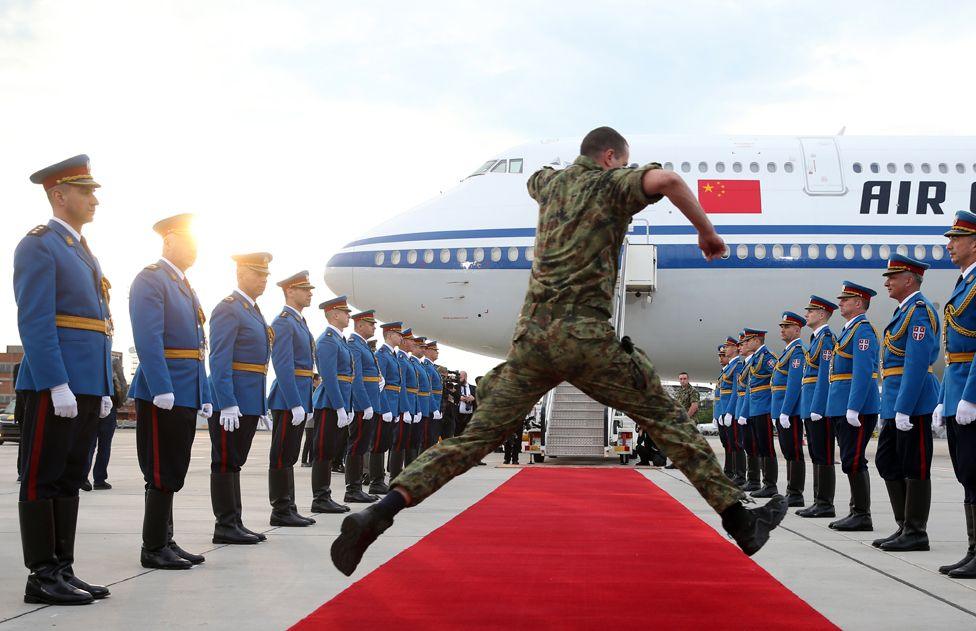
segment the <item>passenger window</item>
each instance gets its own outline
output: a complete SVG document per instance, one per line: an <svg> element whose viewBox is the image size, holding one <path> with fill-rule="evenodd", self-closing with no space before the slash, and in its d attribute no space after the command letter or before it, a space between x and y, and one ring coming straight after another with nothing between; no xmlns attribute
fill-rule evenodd
<svg viewBox="0 0 976 631"><path fill-rule="evenodd" d="M943 174L947 174L948 172L948 168L947 164L943 163L939 163L938 168L939 172Z"/></svg>
<svg viewBox="0 0 976 631"><path fill-rule="evenodd" d="M854 162L852 166L854 173L861 173L862 171L862 167L861 163L858 162Z"/></svg>
<svg viewBox="0 0 976 631"><path fill-rule="evenodd" d="M920 165L922 173L927 174L931 173L931 166L928 162L924 162Z"/></svg>
<svg viewBox="0 0 976 631"><path fill-rule="evenodd" d="M965 167L963 163L957 163L956 165L956 169L957 173L962 174L966 173L965 172Z"/></svg>
<svg viewBox="0 0 976 631"><path fill-rule="evenodd" d="M880 172L880 165L877 163L871 163L870 166L870 170L871 172L876 174Z"/></svg>
<svg viewBox="0 0 976 631"><path fill-rule="evenodd" d="M492 173L506 173L508 164L506 160L500 160L491 170Z"/></svg>
<svg viewBox="0 0 976 631"><path fill-rule="evenodd" d="M888 173L892 174L896 173L896 165L893 163L888 162L886 166Z"/></svg>
<svg viewBox="0 0 976 631"><path fill-rule="evenodd" d="M690 172L691 168L691 166L689 162L682 162L681 165L681 171L685 173L686 173Z"/></svg>
<svg viewBox="0 0 976 631"><path fill-rule="evenodd" d="M672 171L674 170L674 166L672 162L665 162L662 169Z"/></svg>
<svg viewBox="0 0 976 631"><path fill-rule="evenodd" d="M751 162L750 165L750 171L753 173L758 173L760 169L759 164L755 162Z"/></svg>
<svg viewBox="0 0 976 631"><path fill-rule="evenodd" d="M909 174L913 173L914 171L914 165L911 163L905 163L903 166L904 171Z"/></svg>
<svg viewBox="0 0 976 631"><path fill-rule="evenodd" d="M776 165L774 162L771 162L767 163L767 171L770 173L775 173L777 169Z"/></svg>
<svg viewBox="0 0 976 631"><path fill-rule="evenodd" d="M740 173L742 170L742 164L739 162L734 162L732 165L732 170L736 173Z"/></svg>
<svg viewBox="0 0 976 631"><path fill-rule="evenodd" d="M787 161L784 165L784 171L788 173L792 173L794 169L794 166L792 162Z"/></svg>
<svg viewBox="0 0 976 631"><path fill-rule="evenodd" d="M698 164L698 168L699 172L704 173L706 172L708 168L706 162L699 162Z"/></svg>
<svg viewBox="0 0 976 631"><path fill-rule="evenodd" d="M521 174L523 171L523 159L510 159L509 162L509 168L508 172L511 173Z"/></svg>
<svg viewBox="0 0 976 631"><path fill-rule="evenodd" d="M725 163L720 161L715 164L715 170L719 173L724 173L725 169Z"/></svg>

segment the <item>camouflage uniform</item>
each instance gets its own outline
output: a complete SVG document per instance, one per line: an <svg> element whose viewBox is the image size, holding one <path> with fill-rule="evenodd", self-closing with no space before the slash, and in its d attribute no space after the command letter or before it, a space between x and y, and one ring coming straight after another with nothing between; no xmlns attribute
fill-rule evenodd
<svg viewBox="0 0 976 631"><path fill-rule="evenodd" d="M698 403L700 406L701 396L697 389L689 384L686 386L679 387L674 397L677 404L685 411L689 410L693 403Z"/></svg>
<svg viewBox="0 0 976 631"><path fill-rule="evenodd" d="M647 170L661 168L656 163L635 169L602 170L592 159L581 155L571 166L559 171L546 167L530 176L527 191L540 205L533 266L526 298L506 361L487 373L480 383L478 407L464 434L444 441L424 452L391 483L407 491L415 505L456 476L471 468L513 432L544 393L566 380L596 400L632 416L718 512L745 497L725 476L711 449L686 414L664 390L648 357L639 349L617 339L609 320L621 249L632 216L662 196L646 197L640 181Z"/></svg>

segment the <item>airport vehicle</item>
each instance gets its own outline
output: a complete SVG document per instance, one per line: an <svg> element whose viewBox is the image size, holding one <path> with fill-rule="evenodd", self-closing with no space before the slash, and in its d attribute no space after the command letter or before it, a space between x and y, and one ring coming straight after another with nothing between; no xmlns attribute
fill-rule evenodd
<svg viewBox="0 0 976 631"><path fill-rule="evenodd" d="M7 441L20 442L20 429L19 424L15 418L15 408L16 400L12 398L0 414L0 445Z"/></svg>

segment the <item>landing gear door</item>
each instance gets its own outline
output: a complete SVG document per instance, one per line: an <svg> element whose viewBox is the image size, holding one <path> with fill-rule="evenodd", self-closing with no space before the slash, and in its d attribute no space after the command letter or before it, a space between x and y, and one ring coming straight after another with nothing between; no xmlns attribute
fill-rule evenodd
<svg viewBox="0 0 976 631"><path fill-rule="evenodd" d="M847 191L843 178L843 172L836 144L833 138L800 138L804 158L805 182L805 191L811 195L844 195Z"/></svg>

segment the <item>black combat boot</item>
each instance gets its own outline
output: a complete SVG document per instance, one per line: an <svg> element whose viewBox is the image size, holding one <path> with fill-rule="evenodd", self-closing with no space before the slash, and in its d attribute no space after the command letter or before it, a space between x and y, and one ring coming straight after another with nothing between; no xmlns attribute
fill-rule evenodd
<svg viewBox="0 0 976 631"><path fill-rule="evenodd" d="M243 525L242 516L242 500L240 480L240 471L235 471L233 475L235 498L236 522L238 528L244 532L257 537L260 542L266 541L267 537L262 533L253 531Z"/></svg>
<svg viewBox="0 0 976 631"><path fill-rule="evenodd" d="M268 470L269 499L272 507L269 525L279 527L305 527L311 524L291 512L290 507L291 499L289 495L288 473L286 468Z"/></svg>
<svg viewBox="0 0 976 631"><path fill-rule="evenodd" d="M812 468L813 494L814 502L810 507L802 508L796 511L795 514L802 517L807 517L809 513L815 506L820 497L820 466L813 463Z"/></svg>
<svg viewBox="0 0 976 631"><path fill-rule="evenodd" d="M346 470L345 474L346 486L346 490L344 498L344 502L351 503L373 503L378 499L362 491L363 456L349 455L346 460Z"/></svg>
<svg viewBox="0 0 976 631"><path fill-rule="evenodd" d="M747 479L746 484L741 488L745 492L750 492L757 491L761 488L760 483L760 467L759 458L755 456L747 455L746 460L747 468Z"/></svg>
<svg viewBox="0 0 976 631"><path fill-rule="evenodd" d="M369 489L369 493L373 495L384 495L389 492L389 488L385 483L384 453L373 453L370 457L368 467Z"/></svg>
<svg viewBox="0 0 976 631"><path fill-rule="evenodd" d="M833 465L816 465L816 478L819 483L818 488L819 496L815 497L815 503L810 507L801 511L797 511L797 515L808 518L832 518L836 516L835 509L833 502L835 493L836 473Z"/></svg>
<svg viewBox="0 0 976 631"><path fill-rule="evenodd" d="M344 513L350 510L347 506L339 504L332 500L330 487L332 470L330 461L324 460L318 460L313 463L311 478L313 501L311 507L311 513Z"/></svg>
<svg viewBox="0 0 976 631"><path fill-rule="evenodd" d="M872 546L879 548L885 543L896 539L903 533L905 517L906 497L906 482L903 478L896 480L885 480L885 483L893 513L897 526L897 530L889 536L877 539L872 542Z"/></svg>
<svg viewBox="0 0 976 631"><path fill-rule="evenodd" d="M237 524L237 510L235 500L235 493L233 472L216 473L212 472L210 478L210 486L213 511L216 519L212 541L216 544L249 545L258 543L258 537L241 530Z"/></svg>
<svg viewBox="0 0 976 631"><path fill-rule="evenodd" d="M316 520L313 518L301 515L297 510L294 471L294 467L287 467L288 492L289 502L289 511L295 516L302 520L306 521L310 525L315 524Z"/></svg>
<svg viewBox="0 0 976 631"><path fill-rule="evenodd" d="M24 602L31 604L66 605L79 605L92 603L94 599L92 593L69 584L61 571L61 565L56 554L56 531L53 501L48 499L29 501L18 502L19 520L25 566L31 571L25 586Z"/></svg>
<svg viewBox="0 0 976 631"><path fill-rule="evenodd" d="M55 528L55 551L59 564L59 570L65 582L74 587L90 593L96 599L102 599L110 595L109 589L103 586L89 584L74 575L73 569L75 537L79 504L79 497L63 497L53 499L53 505Z"/></svg>
<svg viewBox="0 0 976 631"><path fill-rule="evenodd" d="M976 558L976 528L974 528L974 521L976 521L976 512L973 504L963 503L966 525L968 542L968 546L966 554L960 561L939 567L938 570L941 574L947 574L951 571L964 566L968 564Z"/></svg>
<svg viewBox="0 0 976 631"><path fill-rule="evenodd" d="M929 551L929 541L926 530L931 501L931 480L907 479L906 484L906 498L904 512L904 526L900 535L896 538L880 545L881 550L897 552L918 551Z"/></svg>
<svg viewBox="0 0 976 631"><path fill-rule="evenodd" d="M205 557L202 555L188 552L181 548L175 541L173 537L174 532L173 509L171 504L168 522L167 537L167 546L179 557L190 562L193 566L205 562Z"/></svg>
<svg viewBox="0 0 976 631"><path fill-rule="evenodd" d="M143 542L141 553L141 563L143 567L155 569L176 570L190 569L193 565L190 561L178 556L168 543L170 538L169 525L173 500L173 493L150 488L146 490L144 519L142 536Z"/></svg>
<svg viewBox="0 0 976 631"><path fill-rule="evenodd" d="M828 524L831 529L842 531L874 531L870 511L870 483L867 471L859 471L848 475L851 491L850 514L846 517Z"/></svg>
<svg viewBox="0 0 976 631"><path fill-rule="evenodd" d="M334 565L346 576L350 576L358 565L367 548L386 530L392 525L394 516L406 506L406 500L401 493L392 490L382 500L346 517L342 523L339 535L331 546L330 553Z"/></svg>
<svg viewBox="0 0 976 631"><path fill-rule="evenodd" d="M733 538L742 550L750 557L754 554L768 541L769 533L779 525L786 513L787 508L785 498L780 495L774 495L764 506L746 510L741 503L737 502L721 513L723 527Z"/></svg>
<svg viewBox="0 0 976 631"><path fill-rule="evenodd" d="M805 486L805 473L806 469L804 460L794 460L787 463L788 478L787 491L787 502L789 507L801 507L805 505L803 494Z"/></svg>
<svg viewBox="0 0 976 631"><path fill-rule="evenodd" d="M744 451L733 451L734 471L732 481L735 485L741 488L746 485L746 457Z"/></svg>
<svg viewBox="0 0 976 631"><path fill-rule="evenodd" d="M774 456L764 457L759 459L763 475L764 483L763 488L750 494L755 498L770 498L778 494L778 461Z"/></svg>

